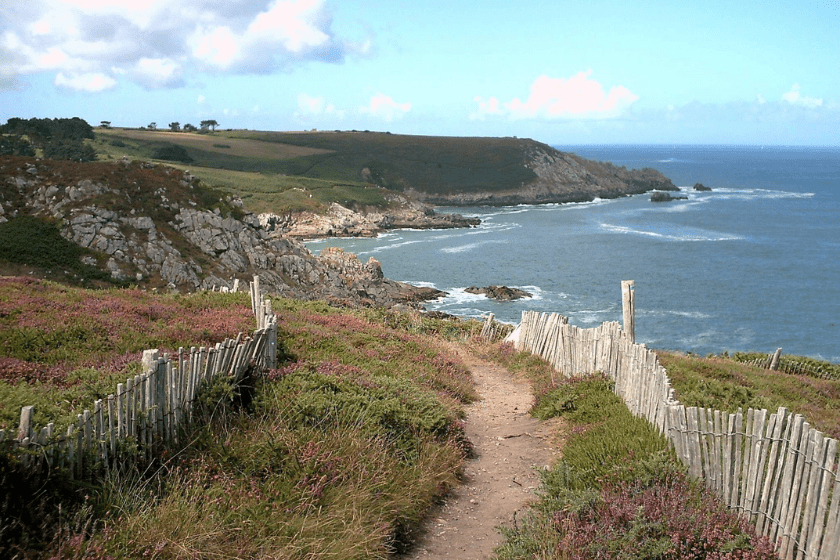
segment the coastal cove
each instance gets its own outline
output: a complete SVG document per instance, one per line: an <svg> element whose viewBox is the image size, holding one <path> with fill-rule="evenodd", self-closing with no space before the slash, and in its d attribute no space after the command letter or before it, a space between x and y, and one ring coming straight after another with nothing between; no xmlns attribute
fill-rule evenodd
<svg viewBox="0 0 840 560"><path fill-rule="evenodd" d="M477 228L440 231L397 230L372 239L326 239L306 243L315 253L330 245L356 253L362 261L375 257L388 278L443 290L450 295L425 307L469 318L493 312L501 321L516 323L525 309L561 313L579 326L588 327L621 318L620 280L633 279L636 284L636 339L652 348L683 350L701 354L741 351L771 352L780 347L786 352L840 363L840 148L699 146L556 146L564 151L630 168L653 167L671 179L688 199L654 204L648 195L564 205L438 208L438 212L456 212L483 221ZM534 293L533 297L500 303L465 291L468 286L506 285ZM698 181L713 190L699 193L691 188Z"/></svg>

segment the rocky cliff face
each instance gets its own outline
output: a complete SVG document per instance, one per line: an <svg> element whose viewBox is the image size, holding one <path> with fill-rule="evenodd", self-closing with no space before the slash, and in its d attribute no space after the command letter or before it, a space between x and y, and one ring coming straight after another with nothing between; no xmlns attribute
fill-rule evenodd
<svg viewBox="0 0 840 560"><path fill-rule="evenodd" d="M353 255L336 249L319 259L295 239L270 234L255 215L243 210L241 201L204 188L193 176L168 167L129 161L84 164L3 156L0 160L0 223L26 214L59 223L62 237L96 252L100 259L88 255L89 265L102 264L114 278L126 279L141 286L186 290L232 287L234 279L249 280L257 273L266 289L280 295L305 299L323 299L355 305L410 303L437 297L441 293L385 279L378 261L361 262Z"/></svg>
<svg viewBox="0 0 840 560"><path fill-rule="evenodd" d="M608 163L591 161L570 153L562 152L540 143L530 142L523 153L523 164L536 174L536 180L506 190L458 192L436 195L416 192L417 197L427 203L446 205L506 205L579 202L591 201L597 198L614 198L648 192L653 190L674 191L679 190L669 179L654 169L631 170Z"/></svg>
<svg viewBox="0 0 840 560"><path fill-rule="evenodd" d="M292 215L280 215L268 213L260 214L258 218L262 226L270 232L296 238L347 237L373 237L387 230L403 228L424 229L443 229L472 227L481 224L478 218L465 218L458 214L437 214L430 205L420 203L398 193L390 194L392 208L386 211L358 212L333 203L326 214L303 212Z"/></svg>

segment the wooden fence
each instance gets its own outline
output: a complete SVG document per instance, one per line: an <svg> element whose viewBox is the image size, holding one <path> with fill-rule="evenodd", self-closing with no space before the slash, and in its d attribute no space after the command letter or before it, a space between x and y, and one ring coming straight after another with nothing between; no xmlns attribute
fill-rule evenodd
<svg viewBox="0 0 840 560"><path fill-rule="evenodd" d="M75 478L84 478L114 466L124 446L136 447L142 458L149 461L156 450L177 445L180 429L191 420L195 401L202 387L221 376L230 377L235 385L240 383L250 367L265 369L276 367L277 345L277 326L270 302L261 296L257 277L251 287L252 305L257 321L257 329L249 336L240 335L210 347L180 348L175 356L164 354L160 356L158 350L147 350L142 354L143 373L118 384L114 393L94 402L93 411L84 410L64 433L57 433L53 422L36 432L33 428L34 406L22 407L20 425L15 438L9 438L4 430L0 430L0 445L7 450L10 446L27 462L38 461L50 468L64 468Z"/></svg>
<svg viewBox="0 0 840 560"><path fill-rule="evenodd" d="M523 312L521 323L510 337L518 349L529 351L544 358L562 375L568 377L601 371L615 381L615 390L635 415L645 417L670 439L678 456L688 468L691 476L701 479L731 507L750 520L761 534L767 535L775 544L778 557L787 560L840 559L840 477L837 472L838 442L811 428L801 415L790 414L784 407L772 414L765 410L740 411L736 414L682 405L676 400L666 372L655 353L641 345L634 344L618 323L605 323L596 328L584 329L568 325L567 319L557 314Z"/></svg>

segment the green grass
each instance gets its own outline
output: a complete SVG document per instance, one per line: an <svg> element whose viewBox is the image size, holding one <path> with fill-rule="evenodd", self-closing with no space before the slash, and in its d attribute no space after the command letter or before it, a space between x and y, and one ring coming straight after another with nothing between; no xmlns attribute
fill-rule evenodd
<svg viewBox="0 0 840 560"><path fill-rule="evenodd" d="M788 374L777 371L772 371L741 363L728 357L714 357L702 358L671 353L659 353L660 361L667 371L678 400L687 406L705 407L734 413L739 408L766 408L772 412L781 406L803 415L812 426L835 438L840 437L840 381L835 379L822 379L809 376Z"/></svg>
<svg viewBox="0 0 840 560"><path fill-rule="evenodd" d="M169 144L185 146L198 175L210 184L227 185L246 199L253 190L240 181L248 176L234 175L213 177L205 168L267 176L270 191L283 194L295 181L312 180L357 187L372 184L395 191L416 190L435 194L516 189L534 180L536 175L525 166L527 149L536 145L533 141L510 138L477 138L412 136L364 132L321 132L295 133L234 131L198 134L113 129L97 131L95 146L102 159L116 159L126 154L132 157L151 159L156 149ZM298 207L287 200L274 200L263 186L254 189L263 194L248 208L261 209ZM342 199L350 203L367 204L363 199L356 197L364 191L354 191L351 197ZM337 196L328 200L343 200Z"/></svg>
<svg viewBox="0 0 840 560"><path fill-rule="evenodd" d="M463 405L476 397L467 370L432 336L418 334L438 332L457 339L475 329L474 322L431 320L380 310L342 312L323 303L276 299L272 301L279 317L281 365L256 384L252 402L235 401L226 387L208 390L197 413L201 419L183 437L190 444L163 457L150 471L119 470L92 484L77 485L55 473L49 478L29 474L23 466L0 453L0 486L20 499L1 503L0 556L48 557L181 558L385 558L402 547L431 505L458 481L464 456L471 451L462 427ZM87 310L89 334L71 339L80 354L105 343L94 335L102 329L128 336L162 336L152 325L173 325L181 315L186 324L170 342L181 344L180 335L200 337L203 330L222 328L228 314L241 308L249 312L244 296L204 293L193 296L160 296L112 290L100 299L95 292L69 289L46 283L19 280L0 293L0 302L14 299L15 303L0 310L0 318L11 329L35 328L44 332L53 312L73 316L72 309ZM55 382L12 383L9 387L52 384L69 396L81 385L111 381L92 372L80 382L68 375ZM35 496L38 486L56 490ZM27 345L13 344L4 346L18 351ZM30 475L31 485L16 482Z"/></svg>
<svg viewBox="0 0 840 560"><path fill-rule="evenodd" d="M45 275L59 278L70 283L83 286L97 284L123 285L121 281L113 279L111 275L96 266L85 264L81 259L86 256L100 263L104 263L106 255L82 247L62 237L56 224L52 223L48 220L27 216L19 216L0 224L0 262L41 268Z"/></svg>
<svg viewBox="0 0 840 560"><path fill-rule="evenodd" d="M558 381L547 363L515 351L508 345L485 348L485 355L513 368L530 378L539 391L532 413L543 419L558 417L564 419L565 435L562 459L549 470L543 471L538 501L511 526L502 527L504 541L495 551L495 559L506 560L537 558L557 558L583 560L591 558L627 559L738 558L774 559L772 546L698 484L689 481L665 438L644 419L633 416L613 390L612 382L600 375Z"/></svg>

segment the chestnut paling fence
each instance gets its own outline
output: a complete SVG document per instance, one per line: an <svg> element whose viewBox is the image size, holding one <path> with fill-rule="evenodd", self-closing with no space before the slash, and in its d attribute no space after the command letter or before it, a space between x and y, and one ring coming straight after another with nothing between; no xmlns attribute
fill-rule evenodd
<svg viewBox="0 0 840 560"><path fill-rule="evenodd" d="M235 385L240 383L251 367L269 369L277 366L277 329L276 318L271 309L271 302L260 295L259 280L256 276L251 286L251 305L257 321L257 329L246 337L241 333L234 339L228 339L211 347L179 349L177 355L159 355L158 350L146 350L143 354L143 373L118 384L114 393L96 401L92 410L84 410L64 433L57 433L52 422L36 432L33 428L34 406L22 407L20 426L14 438L0 429L0 449L15 451L26 462L39 462L50 468L62 468L77 478L85 478L118 465L121 450L127 445L139 450L141 459L150 460L156 451L178 445L181 428L192 419L194 405L201 389L216 378L222 376L230 377ZM139 456L132 452L131 457L136 460Z"/></svg>
<svg viewBox="0 0 840 560"><path fill-rule="evenodd" d="M737 510L775 543L778 557L784 559L840 559L840 476L837 471L838 441L810 427L802 416L781 408L771 414L766 409L732 413L681 405L675 398L667 373L654 352L633 341L617 322L607 322L596 328L582 329L572 325L561 315L526 311L518 328L511 337L519 350L526 350L547 360L559 374L568 377L602 371L615 382L615 390L635 415L646 418L670 439L679 457L687 466L691 476L702 480L732 508Z"/></svg>

